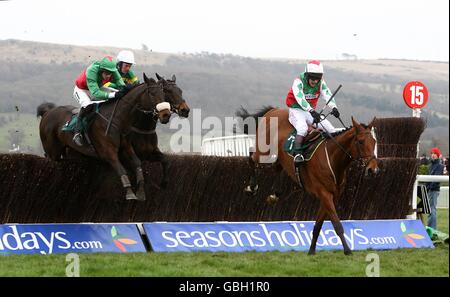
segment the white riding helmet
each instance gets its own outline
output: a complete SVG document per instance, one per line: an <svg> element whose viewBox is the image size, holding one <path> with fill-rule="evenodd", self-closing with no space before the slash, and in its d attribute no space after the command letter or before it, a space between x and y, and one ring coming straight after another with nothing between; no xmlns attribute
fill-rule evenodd
<svg viewBox="0 0 450 297"><path fill-rule="evenodd" d="M119 63L122 62L130 64L135 64L135 61L133 52L128 50L121 50L117 56L117 60Z"/></svg>
<svg viewBox="0 0 450 297"><path fill-rule="evenodd" d="M305 72L308 73L313 73L322 74L324 73L323 68L323 66L321 62L317 60L312 60L308 62L305 68Z"/></svg>

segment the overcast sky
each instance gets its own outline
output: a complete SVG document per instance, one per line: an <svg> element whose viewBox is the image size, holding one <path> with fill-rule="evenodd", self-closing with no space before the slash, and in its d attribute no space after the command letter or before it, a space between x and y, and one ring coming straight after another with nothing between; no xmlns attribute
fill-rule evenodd
<svg viewBox="0 0 450 297"><path fill-rule="evenodd" d="M270 0L249 1L245 0L157 0L137 1L111 0L107 1L81 0L11 0L0 2L0 39L16 39L80 45L113 46L138 49L144 44L154 51L176 53L187 52L192 53L204 51L258 57L338 59L344 53L353 54L361 58L400 58L404 59L449 61L449 0L443 0L334 0Z"/></svg>

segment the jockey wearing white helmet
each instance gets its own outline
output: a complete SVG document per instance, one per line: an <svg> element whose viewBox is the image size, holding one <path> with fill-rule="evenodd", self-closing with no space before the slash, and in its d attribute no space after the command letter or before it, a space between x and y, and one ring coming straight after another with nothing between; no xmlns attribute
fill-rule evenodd
<svg viewBox="0 0 450 297"><path fill-rule="evenodd" d="M121 50L117 56L117 68L125 84L130 85L138 84L139 82L138 78L137 77L131 69L132 65L135 65L135 60L133 52L128 50Z"/></svg>
<svg viewBox="0 0 450 297"><path fill-rule="evenodd" d="M315 109L320 96L327 102L332 95L323 78L324 71L322 63L317 60L310 60L307 64L303 73L296 77L286 99L286 103L289 108L289 121L297 131L297 133L294 144L294 151L299 154L294 157L295 162L303 162L303 157L299 153L304 137L307 133L309 125L320 123L319 127L323 128L330 133L334 133L335 129L329 121L325 119L321 121L319 113L315 111ZM338 118L340 116L335 102L333 98L328 105L332 110L331 114Z"/></svg>

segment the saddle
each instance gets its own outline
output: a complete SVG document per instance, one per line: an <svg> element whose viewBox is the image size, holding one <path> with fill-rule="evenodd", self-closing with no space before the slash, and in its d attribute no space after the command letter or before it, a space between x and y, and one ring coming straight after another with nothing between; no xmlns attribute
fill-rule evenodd
<svg viewBox="0 0 450 297"><path fill-rule="evenodd" d="M78 119L78 115L80 110L80 108L73 108L71 111L72 115L71 119L65 123L62 127L62 131L67 132L74 132L75 127ZM94 112L93 104L87 106L88 110L87 109L81 125L81 132L85 135L91 123L93 118ZM96 104L97 106L94 110L98 110L98 104Z"/></svg>
<svg viewBox="0 0 450 297"><path fill-rule="evenodd" d="M86 143L91 151L94 153L96 153L89 135L88 131L91 124L95 115L95 112L98 112L98 104L94 104L96 105L95 109L92 103L86 107L85 115L81 123L81 132L84 136ZM80 108L73 108L71 111L72 115L71 119L65 123L62 127L62 131L66 132L73 133L77 124Z"/></svg>
<svg viewBox="0 0 450 297"><path fill-rule="evenodd" d="M72 116L70 120L65 123L62 127L62 131L67 132L74 132L75 127L78 119L78 113L74 113L74 111L72 111ZM86 130L87 125L87 121L85 117L82 122L81 129L82 132L84 133L87 129Z"/></svg>
<svg viewBox="0 0 450 297"><path fill-rule="evenodd" d="M310 160L313 156L317 149L317 148L326 138L325 134L319 129L312 130L305 136L300 152L303 156L305 162ZM293 149L294 145L295 137L297 133L295 127L288 136L285 142L283 147L284 151L294 157L296 154Z"/></svg>

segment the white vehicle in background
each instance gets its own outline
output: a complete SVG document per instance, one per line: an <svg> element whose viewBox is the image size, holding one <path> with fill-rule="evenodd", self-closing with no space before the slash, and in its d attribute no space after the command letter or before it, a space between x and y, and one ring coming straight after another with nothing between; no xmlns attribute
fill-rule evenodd
<svg viewBox="0 0 450 297"><path fill-rule="evenodd" d="M18 153L22 152L20 150L20 145L12 144L12 149L9 149L9 153Z"/></svg>
<svg viewBox="0 0 450 297"><path fill-rule="evenodd" d="M256 135L251 135L243 134L245 135L240 135L220 137L207 138L202 141L202 145L201 150L202 155L211 156L233 157L236 156L249 156L249 148L254 147L255 139Z"/></svg>

